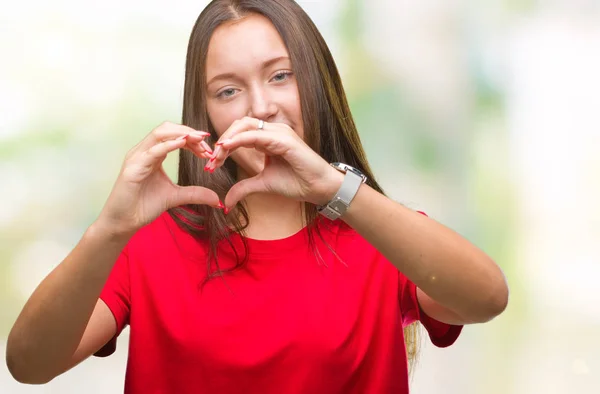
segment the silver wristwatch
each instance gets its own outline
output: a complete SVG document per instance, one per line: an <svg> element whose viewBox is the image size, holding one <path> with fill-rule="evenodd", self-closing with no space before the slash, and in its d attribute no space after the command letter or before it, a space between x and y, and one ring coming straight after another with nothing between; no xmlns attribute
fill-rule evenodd
<svg viewBox="0 0 600 394"><path fill-rule="evenodd" d="M362 183L366 183L367 177L360 171L353 167L343 163L336 162L329 164L333 167L346 175L340 188L330 202L324 206L319 206L317 211L321 214L331 220L336 220L345 213L360 187Z"/></svg>

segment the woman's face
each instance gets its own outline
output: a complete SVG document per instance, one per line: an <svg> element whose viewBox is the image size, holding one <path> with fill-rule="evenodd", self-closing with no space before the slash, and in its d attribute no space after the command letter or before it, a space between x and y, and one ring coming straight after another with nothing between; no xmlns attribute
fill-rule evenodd
<svg viewBox="0 0 600 394"><path fill-rule="evenodd" d="M209 44L206 63L207 89L207 106L208 114L217 134L221 136L235 120L248 116L264 120L269 123L284 123L291 127L299 136L303 138L303 127L300 100L296 81L287 49L277 30L269 20L261 15L252 14L240 20L224 23L215 30ZM243 177L252 176L263 170L265 155L253 149L239 149L231 155L241 171Z"/></svg>

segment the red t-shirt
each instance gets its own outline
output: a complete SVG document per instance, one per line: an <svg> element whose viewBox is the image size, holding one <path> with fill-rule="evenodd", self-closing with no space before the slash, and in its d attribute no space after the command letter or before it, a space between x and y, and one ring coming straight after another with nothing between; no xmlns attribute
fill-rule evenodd
<svg viewBox="0 0 600 394"><path fill-rule="evenodd" d="M318 260L309 246L307 228L285 239L266 241L248 239L249 259L243 268L202 284L207 272L207 245L186 234L166 212L134 236L119 257L100 296L113 313L120 333L126 324L130 324L130 341L124 393L132 394L273 393L408 393L407 359L402 328L417 320L422 322L434 344L440 347L450 346L459 336L462 326L452 326L428 318L418 306L415 286L361 236L343 223L318 220L322 235L338 255L339 259L315 236L316 246L323 260ZM230 267L236 259L231 249L222 245L219 254L221 268ZM114 351L114 339L96 354L107 355ZM235 236L235 246L241 246L241 237Z"/></svg>

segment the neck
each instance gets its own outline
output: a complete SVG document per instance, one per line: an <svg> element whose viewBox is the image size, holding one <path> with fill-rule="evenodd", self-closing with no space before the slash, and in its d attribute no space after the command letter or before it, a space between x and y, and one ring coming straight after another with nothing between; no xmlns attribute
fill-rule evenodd
<svg viewBox="0 0 600 394"><path fill-rule="evenodd" d="M257 193L246 197L244 203L248 212L250 224L246 229L246 233L249 238L265 240L284 238L294 234L299 231L305 226L304 219L304 204L298 201L290 199L280 195L263 193Z"/></svg>
<svg viewBox="0 0 600 394"><path fill-rule="evenodd" d="M246 235L250 238L261 240L269 240L285 238L298 232L305 226L304 219L304 203L277 194L265 193L254 193L246 197L243 201L249 216L249 224L245 230ZM239 165L237 171L237 177L239 181L255 174L254 170L249 173Z"/></svg>

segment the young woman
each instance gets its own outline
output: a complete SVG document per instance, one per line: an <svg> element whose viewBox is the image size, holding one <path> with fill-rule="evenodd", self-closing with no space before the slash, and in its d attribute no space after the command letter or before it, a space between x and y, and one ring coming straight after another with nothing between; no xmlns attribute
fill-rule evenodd
<svg viewBox="0 0 600 394"><path fill-rule="evenodd" d="M214 0L200 15L189 40L182 124L162 123L129 152L105 207L71 253L35 290L13 327L8 340L7 363L15 379L27 383L45 383L92 355L104 356L114 352L115 340L126 324L130 326L130 344L125 386L126 393L408 393L408 364L414 358L416 323L421 322L435 346L451 346L465 324L489 321L505 309L509 293L502 272L488 256L450 229L385 197L370 170L331 53L310 19L293 0ZM179 185L172 184L161 167L167 153L180 150Z"/></svg>

